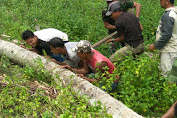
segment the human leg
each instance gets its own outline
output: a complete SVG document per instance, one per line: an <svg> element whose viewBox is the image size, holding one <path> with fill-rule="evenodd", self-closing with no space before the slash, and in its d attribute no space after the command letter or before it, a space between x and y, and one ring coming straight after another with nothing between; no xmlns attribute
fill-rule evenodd
<svg viewBox="0 0 177 118"><path fill-rule="evenodd" d="M177 52L161 52L160 55L160 70L162 71L162 75L166 77L168 73L172 68L173 63L174 61L177 57Z"/></svg>
<svg viewBox="0 0 177 118"><path fill-rule="evenodd" d="M134 55L139 55L143 53L144 52L144 48L145 48L144 42L142 43L140 43L137 47L133 48L131 48L133 56Z"/></svg>
<svg viewBox="0 0 177 118"><path fill-rule="evenodd" d="M116 62L117 60L122 61L124 56L125 56L129 53L126 52L130 50L131 49L127 46L125 46L121 48L109 57L109 58L112 62Z"/></svg>

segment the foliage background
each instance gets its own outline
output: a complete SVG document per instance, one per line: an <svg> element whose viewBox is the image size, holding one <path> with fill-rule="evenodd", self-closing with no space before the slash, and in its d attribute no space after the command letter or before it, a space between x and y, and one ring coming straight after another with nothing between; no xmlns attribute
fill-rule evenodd
<svg viewBox="0 0 177 118"><path fill-rule="evenodd" d="M35 25L39 25L41 29L46 28L52 27L60 30L67 33L69 37L70 41L89 40L92 44L100 40L107 35L107 30L104 28L101 17L101 12L106 6L105 0L49 0L51 1L45 0L0 0L0 34L5 34L11 36L11 40L16 39L21 40L21 34L24 30L29 29L35 32ZM135 111L142 115L149 117L153 116L158 117L165 113L166 111L176 99L177 95L175 90L177 89L175 85L169 85L166 78L162 77L158 68L159 61L157 57L150 58L146 55L142 55L139 59L135 60L131 57L126 57L126 61L119 64L116 71L121 77L121 81L119 85L119 92L118 98L126 105L131 108ZM140 20L144 28L143 34L146 45L154 42L156 31L160 18L165 10L160 7L159 0L134 0L139 3L140 3L142 7L141 11ZM108 57L110 56L108 49L108 45L104 44L97 49L103 54ZM154 52L155 56L159 52Z"/></svg>

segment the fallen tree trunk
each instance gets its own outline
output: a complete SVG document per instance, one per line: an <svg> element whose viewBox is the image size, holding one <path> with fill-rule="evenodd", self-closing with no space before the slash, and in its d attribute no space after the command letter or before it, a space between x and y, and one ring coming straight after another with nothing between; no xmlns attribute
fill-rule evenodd
<svg viewBox="0 0 177 118"><path fill-rule="evenodd" d="M28 65L32 66L34 68L38 68L36 62L35 64L34 59L40 58L43 64L44 64L44 68L54 76L57 74L59 75L59 78L56 78L54 80L58 82L59 85L60 83L65 86L72 84L72 87L75 92L79 94L88 96L90 98L89 102L91 105L95 105L95 101L101 101L104 106L105 104L107 111L107 113L112 115L115 118L143 118L135 112L124 105L124 104L110 96L110 95L103 91L99 88L93 85L89 82L77 76L77 75L70 71L69 70L60 68L60 66L49 60L35 53L29 51L14 44L0 39L0 55L6 54L5 55L7 56L14 62L18 64L23 66ZM59 82L59 80L60 78L61 82Z"/></svg>

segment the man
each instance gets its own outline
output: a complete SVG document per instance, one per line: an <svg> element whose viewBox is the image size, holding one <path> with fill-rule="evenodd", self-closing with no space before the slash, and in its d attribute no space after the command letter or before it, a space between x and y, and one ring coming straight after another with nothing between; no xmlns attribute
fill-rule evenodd
<svg viewBox="0 0 177 118"><path fill-rule="evenodd" d="M114 2L112 2L109 6L108 10L106 14L107 16L111 16L115 21L115 25L116 27L117 33L119 36L118 38L114 39L110 39L105 43L112 42L117 42L124 41L126 45L117 51L112 55L111 55L109 59L113 62L120 61L122 61L123 57L128 54L127 51L128 51L134 55L138 55L144 52L144 42L143 37L141 31L142 33L139 22L137 18L134 14L123 12L121 10L120 2L118 1Z"/></svg>
<svg viewBox="0 0 177 118"><path fill-rule="evenodd" d="M59 62L54 59L51 60L53 61L60 65L66 65L66 64L74 68L77 68L81 66L81 62L78 56L77 57L77 53L72 51L72 48L74 48L78 42L70 42L64 43L64 41L59 38L54 38L49 41L48 42L48 43L50 46L52 53L56 55L63 55L65 60L64 62Z"/></svg>
<svg viewBox="0 0 177 118"><path fill-rule="evenodd" d="M108 30L108 34L111 34L116 31L115 20L110 17L111 16L106 16L106 13L108 9L109 4L115 1L118 1L116 0L106 0L107 4L107 8L102 11L102 17L105 28L109 29ZM120 1L121 6L121 10L124 12L132 12L132 9L135 8L136 10L136 16L138 19L139 20L141 8L141 5L138 3L131 0L117 0ZM116 49L119 48L120 48L120 46L118 42L116 42L112 43L114 42L110 43L110 49L112 54L115 53ZM120 42L122 47L126 46L125 45L124 41ZM140 21L139 21L141 28L141 30L143 30L143 26L141 25ZM118 36L119 35L115 35L114 37L113 35L113 38L117 38Z"/></svg>
<svg viewBox="0 0 177 118"><path fill-rule="evenodd" d="M90 72L89 70L90 68L93 73L97 73L100 72L101 76L104 72L104 76L107 78L109 78L110 75L113 74L115 67L111 61L107 58L97 51L91 48L91 43L86 40L80 40L82 41L78 42L75 48L73 48L73 51L77 53L78 57L83 61L84 61L84 65L83 68L78 69L69 67L70 66L63 66L65 67L72 71L76 72L78 74L83 74L82 77L90 82L97 82L101 80L102 78L102 77L98 79L94 79L83 76L83 75L91 73ZM111 85L112 89L113 90L117 88L118 82L117 78L114 78L117 80ZM107 70L106 68L107 66Z"/></svg>
<svg viewBox="0 0 177 118"><path fill-rule="evenodd" d="M62 55L56 55L52 54L52 53L48 44L47 45L47 41L48 41L55 37L61 38L63 41L68 42L68 38L67 34L64 33L56 29L51 28L45 29L37 31L33 33L32 31L28 30L24 31L22 34L22 39L25 40L25 41L28 45L32 47L33 48L29 50L36 52L41 55L44 55L46 51L46 53L49 57L50 56L60 62L62 62L65 60L60 56ZM23 45L22 47L24 47Z"/></svg>
<svg viewBox="0 0 177 118"><path fill-rule="evenodd" d="M148 45L148 50L151 51L155 50L156 49L160 50L160 70L162 71L162 75L165 76L167 76L167 72L171 70L172 69L172 65L174 61L177 57L177 7L174 7L174 0L160 0L160 3L161 7L165 9L165 11L163 15L160 20L159 25L157 29L156 36L156 42L152 44Z"/></svg>
<svg viewBox="0 0 177 118"><path fill-rule="evenodd" d="M177 117L177 100L169 109L161 118L173 118Z"/></svg>
<svg viewBox="0 0 177 118"><path fill-rule="evenodd" d="M113 2L113 1L117 1L115 0L106 0L107 4L107 8L102 11L102 18L105 28L109 29L108 30L108 34L110 34L116 31L116 26L115 28L114 21L115 23L114 19L113 19L109 16L107 16L105 15L108 9L109 4Z"/></svg>
<svg viewBox="0 0 177 118"><path fill-rule="evenodd" d="M110 34L116 31L116 28L114 24L115 22L116 21L109 16L106 16L106 13L108 9L109 4L115 1L118 1L116 0L106 0L107 4L107 8L102 11L102 17L105 28L109 29L108 30L108 34ZM135 8L136 10L136 17L139 19L140 16L141 6L140 4L131 0L117 0L120 1L121 9L123 12L127 12L132 11L128 9L132 8ZM143 31L143 28L141 24L141 28Z"/></svg>

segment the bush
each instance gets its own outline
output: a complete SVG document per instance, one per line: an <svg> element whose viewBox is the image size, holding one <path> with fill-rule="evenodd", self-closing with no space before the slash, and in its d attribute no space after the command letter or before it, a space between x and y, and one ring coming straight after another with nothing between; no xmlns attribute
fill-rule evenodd
<svg viewBox="0 0 177 118"><path fill-rule="evenodd" d="M169 84L169 83L165 77L161 76L161 73L158 68L159 63L158 62L158 57L159 56L155 55L151 58L144 54L139 57L139 58L135 59L132 57L125 57L125 61L124 61L117 66L115 74L116 72L120 75L121 79L118 88L119 86L119 97L118 99L122 101L124 104L143 116L158 117L165 113L171 105L172 103L176 101L177 93L177 88L176 84Z"/></svg>
<svg viewBox="0 0 177 118"><path fill-rule="evenodd" d="M0 81L2 82L6 82L6 86L2 86L0 83L0 111L1 117L51 117L49 118L56 117L67 118L72 117L70 118L75 117L79 118L81 117L85 118L92 117L103 118L103 117L107 118L111 118L113 116L108 115L100 102L96 103L95 102L95 106L90 106L88 103L88 98L85 96L79 96L72 90L71 86L64 88L60 86L54 81L51 80L53 80L45 70L44 72L42 65L37 71L39 72L34 71L31 67L27 66L23 68L17 65L12 64L7 57L3 56L1 58L0 69L1 67L0 75L4 74L3 75L4 79ZM43 85L43 89L44 88L47 83L48 88L48 89L55 88L55 92L59 92L55 99L50 93L46 95L46 90L40 89L41 88L36 89L33 83L35 83L32 81L37 81L42 84L44 81L48 82ZM38 64L42 64L38 61L37 62Z"/></svg>

